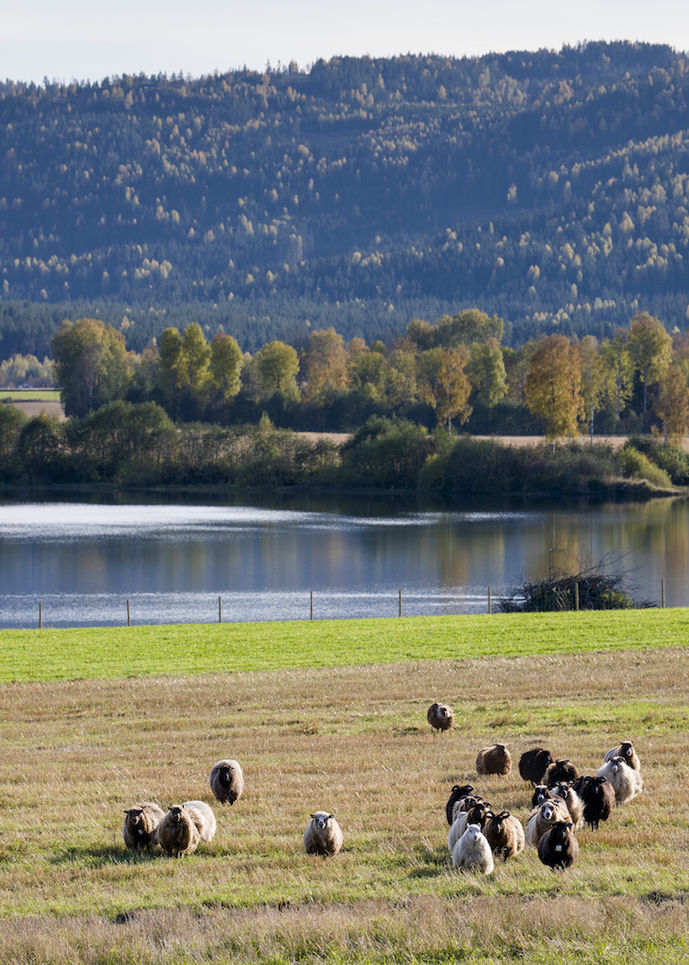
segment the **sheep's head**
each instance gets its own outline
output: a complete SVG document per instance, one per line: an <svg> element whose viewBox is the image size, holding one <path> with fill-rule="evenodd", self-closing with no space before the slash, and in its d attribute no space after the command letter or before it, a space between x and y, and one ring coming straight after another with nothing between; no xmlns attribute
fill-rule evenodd
<svg viewBox="0 0 689 965"><path fill-rule="evenodd" d="M466 829L465 834L468 838L472 840L476 840L481 833L481 827L477 824L468 824Z"/></svg>
<svg viewBox="0 0 689 965"><path fill-rule="evenodd" d="M334 815L326 812L317 812L310 815L318 829L323 829L327 827L329 821L334 818Z"/></svg>
<svg viewBox="0 0 689 965"><path fill-rule="evenodd" d="M551 795L549 790L546 785L540 784L534 788L534 806L541 804L543 801L548 799Z"/></svg>
<svg viewBox="0 0 689 965"><path fill-rule="evenodd" d="M179 805L174 805L169 808L169 814L173 822L177 823L182 820L183 806Z"/></svg>
<svg viewBox="0 0 689 965"><path fill-rule="evenodd" d="M624 758L631 758L634 752L633 745L631 741L622 741L620 744L620 755Z"/></svg>
<svg viewBox="0 0 689 965"><path fill-rule="evenodd" d="M553 801L547 800L541 806L541 815L546 822L553 823L557 818L559 813L557 804Z"/></svg>
<svg viewBox="0 0 689 965"><path fill-rule="evenodd" d="M139 821L143 812L143 808L132 807L134 808L125 809L124 812L128 820L131 824L136 825Z"/></svg>

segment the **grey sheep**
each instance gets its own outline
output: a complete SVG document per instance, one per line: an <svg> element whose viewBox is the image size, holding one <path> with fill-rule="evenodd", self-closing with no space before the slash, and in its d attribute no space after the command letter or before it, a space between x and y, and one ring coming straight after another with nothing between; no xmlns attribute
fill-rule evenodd
<svg viewBox="0 0 689 965"><path fill-rule="evenodd" d="M215 764L210 773L210 786L213 794L220 803L234 804L242 795L244 788L244 779L241 767L237 761L232 759L223 759Z"/></svg>
<svg viewBox="0 0 689 965"><path fill-rule="evenodd" d="M434 702L429 707L427 713L427 720L433 730L440 732L448 730L452 727L454 720L453 712L449 706L442 703Z"/></svg>
<svg viewBox="0 0 689 965"><path fill-rule="evenodd" d="M131 849L146 849L150 850L156 845L156 830L164 815L164 811L154 802L143 802L124 810L125 817L122 830L125 846Z"/></svg>
<svg viewBox="0 0 689 965"><path fill-rule="evenodd" d="M324 857L338 854L343 842L343 835L340 827L333 814L326 811L317 811L311 814L311 819L305 830L303 837L304 848L307 854L316 854Z"/></svg>
<svg viewBox="0 0 689 965"><path fill-rule="evenodd" d="M511 755L505 744L501 743L497 743L479 751L476 760L476 770L479 775L489 775L493 774L502 776L510 772L511 764Z"/></svg>

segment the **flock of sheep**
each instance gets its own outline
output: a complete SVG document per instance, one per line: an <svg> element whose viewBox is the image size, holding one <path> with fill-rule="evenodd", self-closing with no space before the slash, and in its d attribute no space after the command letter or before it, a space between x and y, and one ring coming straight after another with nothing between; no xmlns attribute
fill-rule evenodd
<svg viewBox="0 0 689 965"><path fill-rule="evenodd" d="M213 810L205 801L192 800L173 805L165 812L154 802L139 803L126 809L122 831L126 848L151 850L159 846L163 853L176 858L194 852L201 842L210 842L215 834L217 825ZM303 836L306 853L325 856L336 854L342 846L343 834L333 815L325 811L318 811L312 814ZM244 779L241 765L234 759L224 759L213 765L209 780L211 791L218 802L231 805L241 797L244 789Z"/></svg>
<svg viewBox="0 0 689 965"><path fill-rule="evenodd" d="M602 765L594 775L582 775L568 758L555 760L547 748L535 747L522 754L518 764L520 776L533 785L532 806L525 828L517 817L504 810L497 810L476 791L473 785L453 786L446 808L446 816L449 826L448 845L454 868L486 874L493 873L495 855L504 860L519 854L527 844L536 848L540 861L554 870L563 870L571 866L578 856L579 847L575 834L585 823L593 830L609 817L613 809L628 802L643 790L639 759L631 741L623 741L606 753ZM505 775L511 770L512 758L505 744L497 743L478 751L475 767L478 775ZM448 705L434 703L428 708L427 719L433 730L442 731L452 728L454 716Z"/></svg>
<svg viewBox="0 0 689 965"><path fill-rule="evenodd" d="M614 807L625 804L643 790L639 760L631 741L624 741L606 753L602 765L594 775L581 775L569 759L554 759L549 750L542 747L531 748L521 755L518 765L520 776L533 786L532 809L525 825L507 810L495 808L469 784L453 786L445 808L449 829L448 843L453 869L492 874L495 856L504 861L521 853L527 844L536 848L541 862L555 870L571 867L580 852L575 833L586 823L592 830L608 819ZM159 846L164 854L176 857L194 852L201 842L210 842L216 833L216 820L212 808L202 800L190 800L164 811L154 802L139 803L125 810L123 837L127 848L152 850ZM344 837L335 816L327 811L315 811L302 835L305 852L326 857L339 853ZM217 802L232 805L241 797L245 786L241 767L236 760L224 759L213 765L208 782ZM512 765L511 754L503 742L478 750L475 769L480 776L508 774ZM453 726L454 716L448 705L435 702L428 709L426 718L434 731L447 731Z"/></svg>

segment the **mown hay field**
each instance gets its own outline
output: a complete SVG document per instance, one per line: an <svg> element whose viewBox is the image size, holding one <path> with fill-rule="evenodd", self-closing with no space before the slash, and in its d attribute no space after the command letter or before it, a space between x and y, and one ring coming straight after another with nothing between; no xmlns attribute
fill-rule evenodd
<svg viewBox="0 0 689 965"><path fill-rule="evenodd" d="M574 638L578 615L559 617L560 634L537 618L511 623L521 651L512 656L493 654L495 626L514 617L485 617L462 637L463 617L449 622L460 652L444 659L418 659L414 635L441 636L433 621L368 621L403 648L406 631L410 657L361 665L296 666L300 626L306 654L316 645L311 624L241 628L260 657L254 630L267 641L287 631L294 634L292 658L272 669L206 669L93 677L87 661L78 680L18 680L0 686L0 962L148 963L217 962L620 962L681 962L689 959L689 759L688 657L682 612L635 615L646 628L645 647L627 624L601 615L598 634L578 634L579 644L546 653L543 636ZM444 806L452 784L470 781L495 804L526 818L530 793L515 769L520 753L538 741L592 773L609 747L630 736L641 757L645 791L594 832L579 832L580 859L572 869L559 875L542 866L531 849L485 878L456 874L450 867ZM213 762L228 755L242 761L246 793L232 809L215 805L219 831L213 841L181 860L126 853L121 837L122 809L147 798L165 805L196 797L212 802L207 778ZM342 854L325 860L304 855L301 838L310 812L321 807L336 813L346 837ZM516 763L507 778L477 778L474 765L477 749L500 739L509 745ZM455 708L456 727L444 735L431 734L424 715L433 699L445 699ZM344 620L319 627L356 661L361 626ZM151 647L157 635L192 635L202 653L204 628L151 628L142 645ZM3 660L20 645L21 634L1 633ZM471 655L483 638L488 653ZM103 631L91 631L95 651Z"/></svg>

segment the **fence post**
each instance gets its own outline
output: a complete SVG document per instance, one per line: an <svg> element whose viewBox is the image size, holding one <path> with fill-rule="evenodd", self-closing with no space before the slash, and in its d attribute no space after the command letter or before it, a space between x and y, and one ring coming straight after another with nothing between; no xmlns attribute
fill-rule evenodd
<svg viewBox="0 0 689 965"><path fill-rule="evenodd" d="M221 596L218 596L218 623L221 624L222 622L222 601Z"/></svg>
<svg viewBox="0 0 689 965"><path fill-rule="evenodd" d="M310 620L313 620L313 591L310 591Z"/></svg>
<svg viewBox="0 0 689 965"><path fill-rule="evenodd" d="M42 603L43 602L39 601L38 606L38 624L39 628L42 628L43 624L42 617Z"/></svg>
<svg viewBox="0 0 689 965"><path fill-rule="evenodd" d="M402 589L400 588L398 592L398 616L401 617L402 615Z"/></svg>
<svg viewBox="0 0 689 965"><path fill-rule="evenodd" d="M665 609L665 582L664 578L661 578L661 607Z"/></svg>
<svg viewBox="0 0 689 965"><path fill-rule="evenodd" d="M575 594L574 592L575 611L579 611L580 607L579 602L579 582L575 581L574 588Z"/></svg>
<svg viewBox="0 0 689 965"><path fill-rule="evenodd" d="M488 615L492 614L492 588L490 584L488 587Z"/></svg>
<svg viewBox="0 0 689 965"><path fill-rule="evenodd" d="M128 598L126 602L127 612L127 626L130 627L131 625L130 602Z"/></svg>

